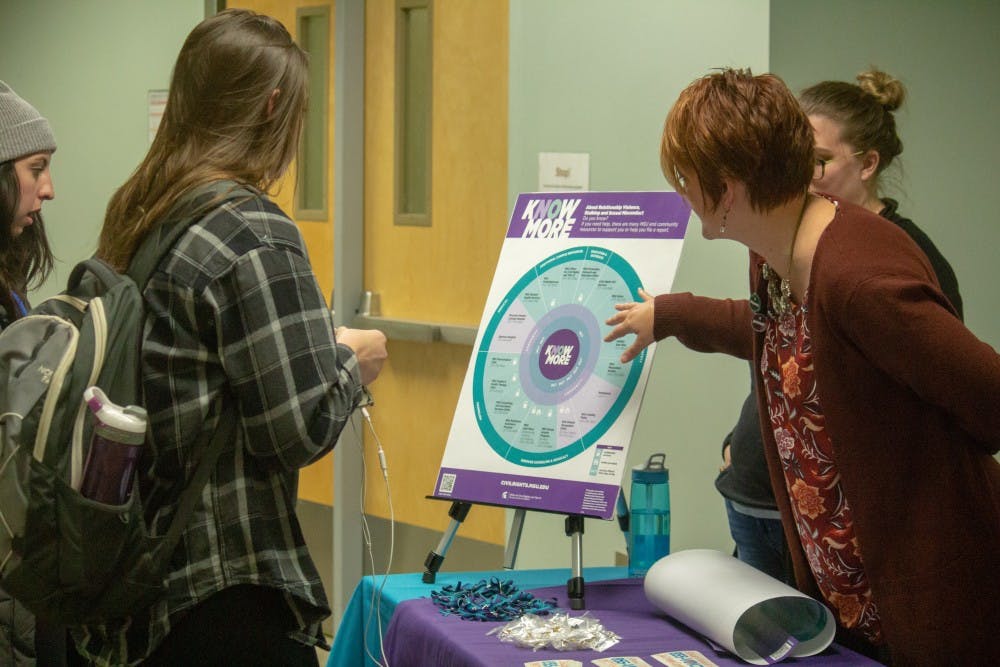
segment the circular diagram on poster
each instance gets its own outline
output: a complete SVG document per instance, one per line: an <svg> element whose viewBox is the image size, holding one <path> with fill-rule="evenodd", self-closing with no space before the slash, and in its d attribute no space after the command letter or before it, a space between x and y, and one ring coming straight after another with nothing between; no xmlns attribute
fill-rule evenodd
<svg viewBox="0 0 1000 667"><path fill-rule="evenodd" d="M626 259L607 249L584 245L551 255L527 271L503 298L488 323L476 355L473 380L473 401L478 427L494 452L517 465L537 467L554 465L585 452L611 427L632 395L646 360L645 351L625 366L618 359L627 344L622 338L614 344L603 344L601 325L613 312L616 303L639 300L639 277Z"/></svg>

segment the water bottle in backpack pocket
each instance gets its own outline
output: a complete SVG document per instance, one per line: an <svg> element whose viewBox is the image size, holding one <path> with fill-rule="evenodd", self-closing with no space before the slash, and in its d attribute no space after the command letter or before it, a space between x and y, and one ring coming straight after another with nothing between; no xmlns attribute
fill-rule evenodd
<svg viewBox="0 0 1000 667"><path fill-rule="evenodd" d="M93 386L84 391L84 399L95 417L96 422L84 469L80 491L83 496L107 504L124 504L130 496L137 462L144 444L147 425L146 409L133 405L123 407L111 402L98 387Z"/></svg>

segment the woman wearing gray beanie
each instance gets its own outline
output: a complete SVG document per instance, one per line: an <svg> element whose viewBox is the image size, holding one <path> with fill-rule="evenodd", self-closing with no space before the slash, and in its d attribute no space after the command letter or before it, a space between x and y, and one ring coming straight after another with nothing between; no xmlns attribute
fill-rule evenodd
<svg viewBox="0 0 1000 667"><path fill-rule="evenodd" d="M55 196L49 167L56 145L50 124L37 110L19 96L4 82L0 80L0 329L27 312L26 290L43 282L52 268L53 259L41 217L41 204Z"/></svg>
<svg viewBox="0 0 1000 667"><path fill-rule="evenodd" d="M53 259L40 213L43 202L55 197L49 166L56 145L49 122L4 82L0 80L0 330L28 312L27 289L43 282L52 268ZM44 628L40 623L36 639L34 619L23 606L0 589L0 666L25 667L36 664L36 642L38 664L62 664L58 656L47 657L46 653L65 651L62 628Z"/></svg>

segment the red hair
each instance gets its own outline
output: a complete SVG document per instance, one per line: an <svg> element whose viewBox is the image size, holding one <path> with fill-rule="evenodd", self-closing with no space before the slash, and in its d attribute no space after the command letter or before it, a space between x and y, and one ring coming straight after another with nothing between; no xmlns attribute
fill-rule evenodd
<svg viewBox="0 0 1000 667"><path fill-rule="evenodd" d="M686 194L681 173L695 173L706 201L713 210L718 206L725 190L724 178L732 178L745 184L751 206L757 211L768 211L804 193L811 182L815 160L813 131L808 119L795 97L780 78L772 74L754 75L747 69L724 69L696 80L683 91L667 116L661 142L661 167L668 182L681 194Z"/></svg>

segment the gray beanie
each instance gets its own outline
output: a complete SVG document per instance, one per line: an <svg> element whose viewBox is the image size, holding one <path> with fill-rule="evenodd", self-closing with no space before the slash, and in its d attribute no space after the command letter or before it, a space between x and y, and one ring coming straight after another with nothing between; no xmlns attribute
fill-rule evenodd
<svg viewBox="0 0 1000 667"><path fill-rule="evenodd" d="M49 122L33 107L18 95L4 82L0 80L0 163L43 151L55 151L56 147L55 139Z"/></svg>

